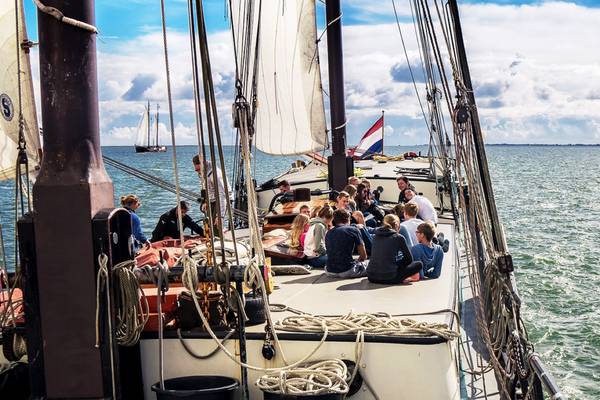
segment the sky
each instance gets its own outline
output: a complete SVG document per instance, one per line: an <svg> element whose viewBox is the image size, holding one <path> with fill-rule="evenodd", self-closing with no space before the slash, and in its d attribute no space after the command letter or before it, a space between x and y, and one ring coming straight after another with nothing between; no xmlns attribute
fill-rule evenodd
<svg viewBox="0 0 600 400"><path fill-rule="evenodd" d="M597 44L600 33L600 1L548 2L499 0L494 2L459 1L462 26L480 119L486 143L600 144L600 52ZM345 87L348 144L354 144L385 110L385 145L410 145L427 143L428 135L408 71L407 64L390 1L342 0ZM163 58L159 0L97 0L96 5L96 24L100 33L97 38L101 141L102 145L133 145L145 102L160 103L161 110L167 110L165 71ZM166 0L169 52L174 98L176 139L178 144L195 144L196 139L187 19L187 0ZM234 61L225 0L204 0L209 36L209 44L223 141L230 144L234 135L230 116L234 93ZM409 60L413 66L420 65L408 0L396 0ZM25 0L29 35L34 41L37 37L36 13L32 1ZM324 39L320 47L322 77L327 88L326 48ZM319 32L323 29L325 6L317 0ZM36 50L31 54L34 79L40 76ZM162 143L170 142L167 126L161 122L159 129ZM417 77L417 88L423 95L425 83ZM161 121L167 121L166 115L161 113Z"/></svg>

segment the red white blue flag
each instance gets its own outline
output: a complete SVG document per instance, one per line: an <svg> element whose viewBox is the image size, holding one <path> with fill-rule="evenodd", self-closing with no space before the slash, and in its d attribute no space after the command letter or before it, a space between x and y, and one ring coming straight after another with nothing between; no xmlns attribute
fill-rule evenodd
<svg viewBox="0 0 600 400"><path fill-rule="evenodd" d="M355 148L349 150L349 155L356 159L366 159L371 157L376 154L383 154L383 135L384 119L383 114L363 136L358 144Z"/></svg>

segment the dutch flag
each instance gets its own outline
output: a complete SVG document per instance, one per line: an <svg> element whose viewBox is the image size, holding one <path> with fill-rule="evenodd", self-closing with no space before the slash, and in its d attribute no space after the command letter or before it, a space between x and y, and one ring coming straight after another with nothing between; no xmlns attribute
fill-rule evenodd
<svg viewBox="0 0 600 400"><path fill-rule="evenodd" d="M366 159L371 158L374 154L383 154L383 136L384 118L383 114L363 136L357 146L349 150L349 155L356 159Z"/></svg>

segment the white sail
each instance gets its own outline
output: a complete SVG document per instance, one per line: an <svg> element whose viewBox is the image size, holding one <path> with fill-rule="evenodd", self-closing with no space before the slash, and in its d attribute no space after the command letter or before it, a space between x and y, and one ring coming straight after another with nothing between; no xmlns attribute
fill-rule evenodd
<svg viewBox="0 0 600 400"><path fill-rule="evenodd" d="M328 149L327 132L321 82L317 43L315 0L298 0L294 1L276 0L257 2L250 0L234 0L231 12L239 61L249 52L249 61L254 59L254 48L258 49L256 72L252 67L254 63L250 62L248 68L248 76L251 83L254 72L256 77L256 96L255 145L262 151L270 154L283 155L300 154ZM249 20L253 20L249 35L244 34ZM247 18L248 11L251 6L253 18ZM258 47L255 46L258 35Z"/></svg>
<svg viewBox="0 0 600 400"><path fill-rule="evenodd" d="M21 45L27 38L22 1L2 0L0 4L0 180L9 179L14 179L18 152L19 124L19 110L22 110L24 125L24 136L26 144L30 172L39 168L41 148L32 83L29 53L22 49ZM15 3L18 3L19 10L18 27L19 27L17 36L16 22ZM19 75L21 79L21 105L19 105Z"/></svg>
<svg viewBox="0 0 600 400"><path fill-rule="evenodd" d="M149 114L148 110L145 106L145 109L140 120L138 127L137 135L135 144L139 146L149 146L150 144L148 140L148 134L150 125Z"/></svg>

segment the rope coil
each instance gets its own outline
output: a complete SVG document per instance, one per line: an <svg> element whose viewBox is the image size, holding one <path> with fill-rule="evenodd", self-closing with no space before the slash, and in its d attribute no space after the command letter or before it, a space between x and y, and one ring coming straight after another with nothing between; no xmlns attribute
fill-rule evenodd
<svg viewBox="0 0 600 400"><path fill-rule="evenodd" d="M415 335L422 336L437 336L448 340L452 340L459 337L459 333L449 328L446 323L434 323L420 322L409 318L397 319L386 313L356 313L352 311L343 316L318 316L307 314L289 316L280 321L276 321L274 326L276 330L291 332L305 332L316 333L323 332L323 327L327 328L328 332L338 334L355 334L362 332L367 335L380 335L403 336Z"/></svg>
<svg viewBox="0 0 600 400"><path fill-rule="evenodd" d="M348 393L350 377L347 366L342 360L336 359L326 360L286 371L271 372L264 375L259 378L256 383L257 387L263 391L273 393L297 395L307 396L328 393L336 393L343 394Z"/></svg>

